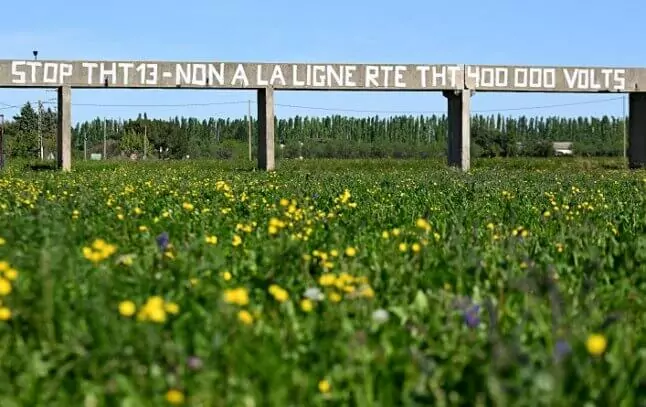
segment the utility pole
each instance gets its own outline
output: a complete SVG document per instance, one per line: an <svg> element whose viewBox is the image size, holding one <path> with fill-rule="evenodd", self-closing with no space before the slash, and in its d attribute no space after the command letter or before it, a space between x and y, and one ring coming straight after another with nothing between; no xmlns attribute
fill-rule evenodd
<svg viewBox="0 0 646 407"><path fill-rule="evenodd" d="M107 133L106 124L106 120L104 117L103 124L103 159L106 160L107 158Z"/></svg>
<svg viewBox="0 0 646 407"><path fill-rule="evenodd" d="M4 115L0 113L0 169L4 168Z"/></svg>
<svg viewBox="0 0 646 407"><path fill-rule="evenodd" d="M628 119L626 113L626 103L627 95L626 98L622 98L622 104L624 121L623 132L623 156L625 162L626 160L627 150L626 146L627 142L627 131Z"/></svg>
<svg viewBox="0 0 646 407"><path fill-rule="evenodd" d="M248 154L250 162L252 159L252 152L251 135L252 131L251 114L251 100L248 100Z"/></svg>
<svg viewBox="0 0 646 407"><path fill-rule="evenodd" d="M40 99L38 102L38 114L37 123L39 142L39 151L40 149L39 155L41 160L43 160L44 156L43 147L43 143L41 129L41 122L42 104ZM34 61L38 59L38 50L33 50L32 53L34 57Z"/></svg>
<svg viewBox="0 0 646 407"><path fill-rule="evenodd" d="M87 135L88 134L84 133L84 160L87 161Z"/></svg>
<svg viewBox="0 0 646 407"><path fill-rule="evenodd" d="M42 108L42 102L40 99L38 102L38 119L37 123L38 127L39 147L39 156L41 160L44 160L44 152L43 139L41 126Z"/></svg>
<svg viewBox="0 0 646 407"><path fill-rule="evenodd" d="M146 159L147 141L147 125L144 125L144 131L143 150L143 157L144 161Z"/></svg>

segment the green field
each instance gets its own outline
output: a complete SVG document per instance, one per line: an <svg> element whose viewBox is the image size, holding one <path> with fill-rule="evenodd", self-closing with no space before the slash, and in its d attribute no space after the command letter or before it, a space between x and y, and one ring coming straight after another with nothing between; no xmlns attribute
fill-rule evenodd
<svg viewBox="0 0 646 407"><path fill-rule="evenodd" d="M623 170L621 159L589 160L569 159L480 160L468 175L446 167L443 161L410 160L279 161L277 173L253 172L251 162L224 162L74 163L74 172L34 171L16 162L0 175L0 406L165 406L173 402L194 406L637 406L646 406L646 302L646 173Z"/></svg>

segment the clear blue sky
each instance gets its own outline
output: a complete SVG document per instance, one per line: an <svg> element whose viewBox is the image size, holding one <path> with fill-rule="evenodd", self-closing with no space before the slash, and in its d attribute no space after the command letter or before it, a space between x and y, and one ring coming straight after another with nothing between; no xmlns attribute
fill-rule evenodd
<svg viewBox="0 0 646 407"><path fill-rule="evenodd" d="M600 1L546 0L526 2L507 0L488 1L465 0L458 2L421 0L401 1L368 1L328 0L320 2L279 0L268 1L174 0L143 1L107 0L99 2L72 0L57 1L34 0L26 3L6 1L2 6L0 32L1 59L32 59L32 50L39 49L39 59L200 60L271 62L428 63L510 64L646 67L645 36L642 17L646 14L646 3L639 0ZM252 91L146 90L74 90L72 95L74 122L95 117L134 117L145 110L150 117L193 116L239 117L247 113L247 104L220 104L226 102L256 100ZM440 93L370 92L276 92L276 111L278 116L340 114L366 115L371 113L342 112L346 109L388 114L379 111L444 111L447 103ZM478 93L473 98L473 111L496 111L511 115L623 115L624 98L613 95ZM10 105L55 97L51 91L0 89L0 103ZM521 108L573 103L600 102L558 107L526 109ZM132 107L106 106L123 104L150 105L188 105L171 107L149 106ZM281 104L326 108L332 111L286 107ZM17 113L17 108L1 110L7 116Z"/></svg>

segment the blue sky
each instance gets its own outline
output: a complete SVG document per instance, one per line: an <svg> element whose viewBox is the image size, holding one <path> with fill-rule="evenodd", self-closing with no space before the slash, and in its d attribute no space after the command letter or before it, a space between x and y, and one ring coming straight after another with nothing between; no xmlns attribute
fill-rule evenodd
<svg viewBox="0 0 646 407"><path fill-rule="evenodd" d="M533 2L502 0L487 2L471 0L450 1L370 1L330 0L319 2L280 0L212 1L196 0L183 2L166 0L148 1L105 0L100 2L34 0L28 3L8 2L2 6L3 19L0 28L1 59L32 59L32 50L39 50L39 59L111 60L203 60L273 62L426 63L509 64L646 67L642 16L646 14L646 2L635 0L600 1L544 0ZM73 122L96 117L134 117L144 110L151 117L191 116L202 117L240 117L247 113L247 100L255 101L255 92L228 90L72 90ZM437 92L296 92L282 91L275 94L277 116L341 114L386 116L389 111L424 112L444 112L447 101ZM500 112L505 115L624 115L625 97L618 95L479 93L473 97L473 111ZM56 94L42 90L0 89L0 105L21 105L26 101L51 100ZM18 112L17 108L0 109L7 117ZM292 105L327 109L296 108L280 105Z"/></svg>

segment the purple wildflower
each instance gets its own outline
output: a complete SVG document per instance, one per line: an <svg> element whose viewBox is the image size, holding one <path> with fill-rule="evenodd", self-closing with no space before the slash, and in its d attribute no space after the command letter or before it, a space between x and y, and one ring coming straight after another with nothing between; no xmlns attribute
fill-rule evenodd
<svg viewBox="0 0 646 407"><path fill-rule="evenodd" d="M571 347L568 342L562 339L561 339L556 342L554 349L554 357L557 361L561 360L571 352Z"/></svg>
<svg viewBox="0 0 646 407"><path fill-rule="evenodd" d="M480 320L478 313L479 315L480 306L476 304L472 305L464 311L464 319L467 326L471 328L474 328L479 324Z"/></svg>
<svg viewBox="0 0 646 407"><path fill-rule="evenodd" d="M169 243L169 236L167 232L162 232L156 239L157 244L160 250L165 251Z"/></svg>

